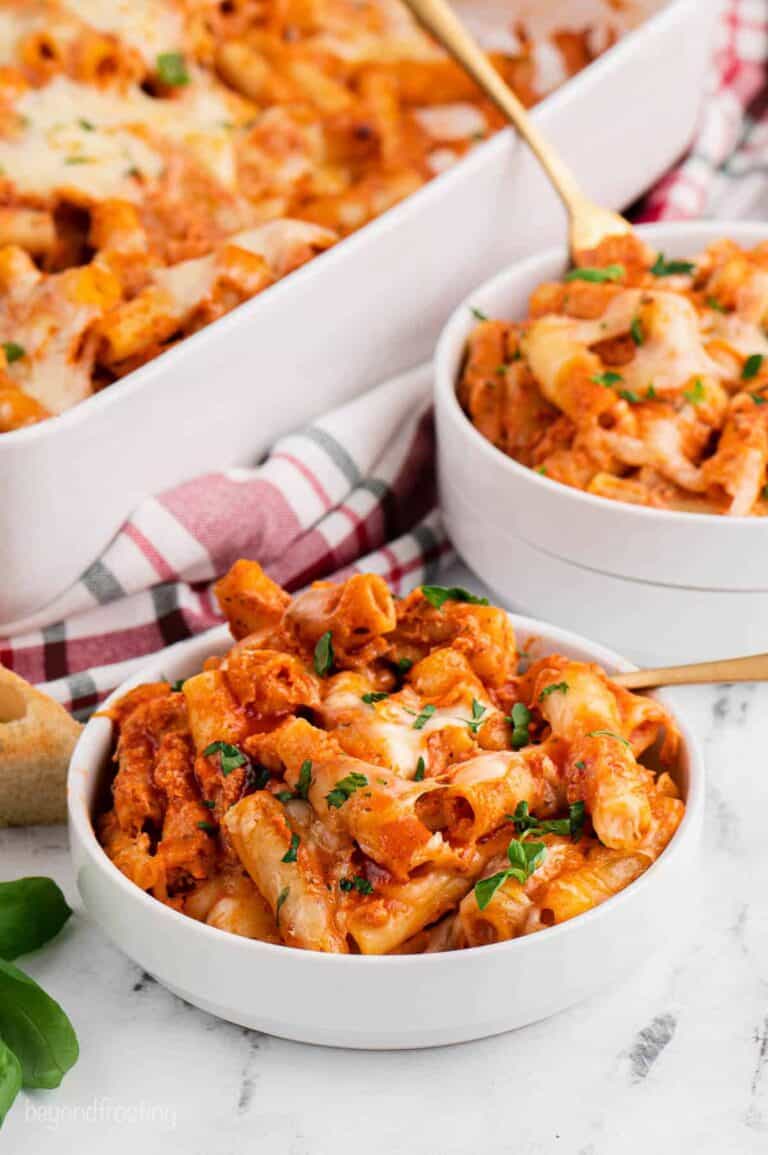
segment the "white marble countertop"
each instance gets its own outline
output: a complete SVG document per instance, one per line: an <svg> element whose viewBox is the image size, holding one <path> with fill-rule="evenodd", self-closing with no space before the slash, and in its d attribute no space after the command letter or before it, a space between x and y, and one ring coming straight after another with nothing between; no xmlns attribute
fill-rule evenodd
<svg viewBox="0 0 768 1155"><path fill-rule="evenodd" d="M172 996L112 946L83 912L70 869L64 828L40 828L0 831L0 878L45 873L60 881L76 913L55 943L20 962L67 1010L80 1036L81 1058L56 1092L21 1093L2 1131L3 1150L29 1155L77 1149L78 1153L228 1155L241 1149L268 1155L413 1155L465 1155L470 1151L535 1155L670 1155L690 1149L701 1155L755 1155L768 1151L768 898L768 685L679 690L676 701L701 734L710 773L707 817L699 870L678 938L662 944L627 983L557 1017L491 1040L428 1051L375 1053L322 1049L279 1040L214 1019Z"/></svg>

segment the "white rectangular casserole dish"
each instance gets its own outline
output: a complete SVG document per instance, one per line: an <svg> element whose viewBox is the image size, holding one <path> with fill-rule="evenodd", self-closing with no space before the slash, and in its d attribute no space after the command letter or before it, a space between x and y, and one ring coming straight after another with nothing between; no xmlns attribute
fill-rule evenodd
<svg viewBox="0 0 768 1155"><path fill-rule="evenodd" d="M515 258L558 241L564 228L563 212L532 158L508 130L476 148L470 156L377 220L274 287L119 382L57 418L0 437L0 629L48 602L74 581L99 554L139 499L201 472L253 460L277 435L427 356L448 313L472 287ZM616 46L539 105L534 116L595 198L614 208L628 204L674 161L691 139L710 53L711 34L719 0L670 0ZM582 17L587 3L563 6L569 18ZM658 0L643 0L645 11L659 8Z"/></svg>

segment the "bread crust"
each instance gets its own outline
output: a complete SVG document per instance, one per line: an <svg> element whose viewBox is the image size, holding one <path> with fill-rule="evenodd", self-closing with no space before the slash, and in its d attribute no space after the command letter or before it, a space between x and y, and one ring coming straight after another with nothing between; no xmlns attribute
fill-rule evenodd
<svg viewBox="0 0 768 1155"><path fill-rule="evenodd" d="M62 706L12 672L0 666L0 826L59 823L66 820L66 775L72 751L82 728Z"/></svg>

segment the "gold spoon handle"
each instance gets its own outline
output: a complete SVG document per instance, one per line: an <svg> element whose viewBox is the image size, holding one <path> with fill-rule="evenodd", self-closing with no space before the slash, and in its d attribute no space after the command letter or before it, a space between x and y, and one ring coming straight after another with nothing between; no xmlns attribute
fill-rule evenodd
<svg viewBox="0 0 768 1155"><path fill-rule="evenodd" d="M538 130L526 110L445 0L406 0L406 4L417 19L475 81L488 98L492 100L529 146L543 167L565 206L570 218L571 248L573 253L594 247L605 236L623 234L632 231L629 223L620 216L593 203L586 198L572 172Z"/></svg>
<svg viewBox="0 0 768 1155"><path fill-rule="evenodd" d="M455 59L514 126L538 158L569 211L573 202L583 198L573 174L550 147L529 117L523 105L501 76L449 6L444 0L406 0L408 6L418 20Z"/></svg>
<svg viewBox="0 0 768 1155"><path fill-rule="evenodd" d="M768 681L768 654L758 654L744 657L692 664L680 666L636 671L612 676L612 681L628 689L634 689L687 684Z"/></svg>

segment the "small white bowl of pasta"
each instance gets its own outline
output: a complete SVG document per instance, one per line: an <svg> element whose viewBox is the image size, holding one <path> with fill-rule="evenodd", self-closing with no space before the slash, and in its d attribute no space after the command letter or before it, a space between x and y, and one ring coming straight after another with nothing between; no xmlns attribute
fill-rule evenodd
<svg viewBox="0 0 768 1155"><path fill-rule="evenodd" d="M738 297L739 253L715 272L720 300L684 274L667 274L725 237L746 251L768 241L768 226L754 222L641 225L636 232L650 249L665 256L650 289L614 290L619 301L590 314L589 292L607 292L610 286L573 281L563 293L579 293L587 301L585 314L544 318L540 297L536 337L550 324L554 338L543 355L552 364L553 391L575 366L592 393L548 410L546 431L529 461L513 445L516 417L504 427L505 452L480 430L485 417L498 430L493 409L470 420L457 396L477 315L506 322L526 319L532 292L562 278L569 264L564 250L554 250L516 264L477 289L452 313L436 350L436 412L441 503L449 532L461 555L508 606L587 633L647 664L700 660L768 649L768 495L763 387L768 383L768 261L744 274L745 290ZM656 332L647 310L659 310L673 296L668 287L698 299L703 336L694 350L686 344L696 316L687 300ZM616 402L609 416L595 410L590 416L597 447L581 481L583 430L570 416L600 403L600 393ZM739 423L752 430L737 447L738 477L727 476L735 461L729 450L741 434ZM541 343L531 354L530 337L522 371L543 363ZM657 446L649 448L651 420L673 418L657 425ZM572 472L572 485L555 479L562 467Z"/></svg>
<svg viewBox="0 0 768 1155"><path fill-rule="evenodd" d="M638 854L623 854L595 846L599 853L590 850L590 874L563 874L557 901L567 904L562 919L554 915L555 899L550 897L534 907L518 888L516 877L496 888L489 871L515 863L513 854L498 854L473 874L472 882L491 876L490 891L481 899L469 882L459 883L458 890L440 907L438 920L423 914L415 918L411 906L423 900L422 884L428 889L437 873L432 864L409 866L403 891L392 890L391 881L375 860L360 856L360 846L355 847L357 873L352 876L348 859L346 869L354 883L326 873L314 899L295 889L288 899L289 885L282 885L298 869L306 870L307 862L309 834L302 808L313 810L334 829L353 809L348 797L354 777L345 773L352 766L365 770L375 794L378 781L386 793L391 772L371 766L345 756L336 791L327 794L329 778L321 747L302 786L305 765L297 772L298 761L280 785L292 788L283 794L274 780L267 789L262 781L221 816L217 813L252 880L260 882L260 901L271 904L270 922L272 933L240 923L230 926L228 920L238 896L231 889L211 921L200 921L197 896L187 904L178 895L167 903L147 892L126 876L120 854L126 843L122 834L109 844L104 833L109 826L109 781L115 742L112 720L98 715L89 722L73 755L69 778L69 816L71 847L78 886L87 910L110 938L130 957L178 996L210 1013L245 1026L290 1039L312 1043L370 1049L416 1048L456 1043L497 1034L549 1016L623 979L656 946L679 932L682 911L691 902L687 890L701 832L704 798L704 765L694 737L660 694L658 698L679 730L679 741L672 761L659 760L659 707L653 700L616 690L622 697L622 725L632 737L632 744L616 732L597 729L584 739L587 744L579 758L590 761L589 744L601 744L606 759L629 757L630 749L645 748L655 733L654 754L647 751L641 758L654 768L655 778L641 769L662 809L657 813L671 814L673 833L652 849L651 843L658 835L647 835L642 845L647 856L638 867ZM596 663L609 673L630 669L631 665L608 650L565 631L525 618L510 616L518 649L532 665L554 653L563 657L550 668L545 662L533 692L555 733L558 725L558 709L576 709L578 696L602 677L580 663ZM159 679L184 681L182 688L168 686L166 696L172 710L185 698L197 749L211 738L210 731L198 736L194 715L201 701L200 687L209 691L214 680L222 675L230 686L239 686L232 673L232 654L221 666L210 660L225 654L233 642L227 630L222 628L157 655L145 670L121 687L105 706L109 708L133 688ZM410 782L398 781L396 792L428 790L427 800L440 796L441 787L431 777L436 727L449 725L444 716L461 710L455 703L449 711L426 707L430 726L408 719L409 729L423 730L428 749L426 779L422 760ZM346 938L317 949L297 949L284 941L301 941L301 934L313 935L322 922L321 908L328 902L336 903L336 924L346 928ZM527 808L514 810L524 820L480 839L479 846L499 842L530 846L532 837L542 837L535 828L526 834ZM497 730L502 717L490 703L482 707L473 699L467 719L451 719L477 740L478 715L494 723L487 733ZM514 918L520 928L518 906L526 903L527 929L507 941L497 941L498 919ZM258 862L272 853L267 844L275 838L275 830L282 830L273 889L271 876L265 881ZM569 854L571 841L582 837L572 831L570 836L544 834L548 855ZM605 861L623 876L609 892L599 893L608 876L601 873ZM359 912L370 904L377 909L386 907L386 918L361 921ZM205 748L214 765L206 768L206 774L226 773L221 754ZM486 752L485 759L515 760L514 731L506 743L513 753ZM457 943L465 949L454 949L459 927L470 927L472 945ZM385 692L362 698L369 710L379 709ZM375 839L365 847L386 862L388 850L376 851L386 844ZM270 822L249 834L248 824L267 812ZM135 780L131 780L121 802L136 801ZM409 675L414 684L398 693L414 693L419 665L418 661ZM292 719L289 725L307 732L313 728L304 720ZM378 953L379 945L390 946L393 941L398 944L392 953ZM155 781L166 781L168 765L162 772L155 769ZM131 776L135 765L126 752L126 773ZM662 789L659 767L666 764L669 768ZM376 905L376 889L391 897ZM460 820L467 819L463 801L456 811ZM587 903L574 915L568 903ZM603 696L609 683L594 684ZM584 887L598 888L585 900ZM362 846L367 836L354 828ZM281 933L274 935L273 912ZM315 741L329 737L315 730ZM589 811L597 829L596 808ZM247 638L231 654L250 644ZM214 820L214 810L201 812ZM360 734L349 737L353 747ZM585 762L577 759L576 766L585 769ZM229 773L226 783L234 782L234 773ZM415 811L424 822L426 811ZM466 768L476 764L470 760L461 764ZM570 691L565 690L567 677L571 679ZM282 753L287 768L291 757ZM334 700L330 690L324 702ZM201 780L197 761L194 772ZM580 690L579 679L588 679ZM274 941L258 941L261 935ZM529 753L541 747L528 746ZM206 672L195 678L204 665ZM213 744L220 752L221 741ZM109 857L102 844L109 846Z"/></svg>

